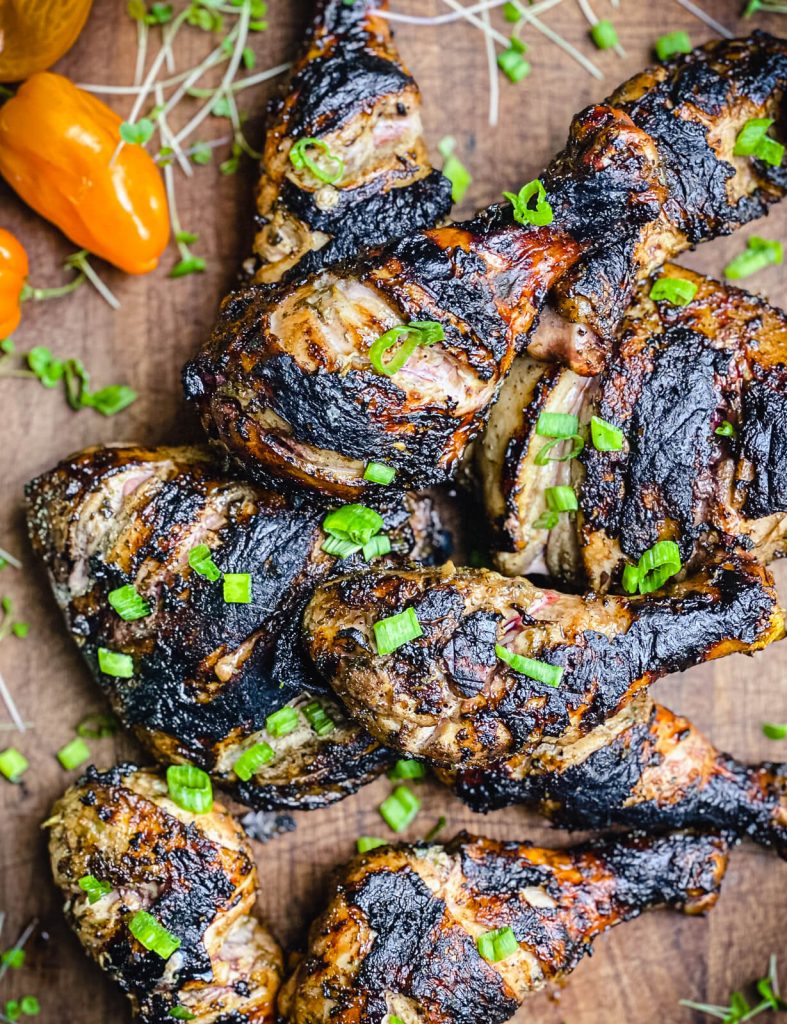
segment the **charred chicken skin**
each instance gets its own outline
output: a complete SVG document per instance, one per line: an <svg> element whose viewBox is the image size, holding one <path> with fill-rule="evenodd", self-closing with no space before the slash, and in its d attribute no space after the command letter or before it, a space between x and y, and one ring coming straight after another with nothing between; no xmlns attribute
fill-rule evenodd
<svg viewBox="0 0 787 1024"><path fill-rule="evenodd" d="M619 837L559 851L462 835L446 845L390 846L356 858L339 874L326 910L311 927L306 955L281 992L279 1006L285 1024L384 1024L396 1017L409 1024L499 1024L510 1019L527 995L568 975L590 949L594 939L609 928L655 907L670 906L695 915L714 905L726 867L726 845L723 838L674 834L658 838ZM477 943L496 929L510 929L506 956L496 961L483 956Z"/></svg>
<svg viewBox="0 0 787 1024"><path fill-rule="evenodd" d="M768 572L754 562L733 559L648 598L567 595L537 588L524 578L509 579L485 570L463 569L375 570L333 579L318 587L304 615L305 642L315 664L358 722L388 746L443 767L483 767L517 753L528 754L546 740L572 742L621 710L642 689L661 676L734 651L752 652L784 636L784 620ZM421 634L384 656L378 653L380 634L373 628L378 621L404 613L416 618ZM516 670L509 660L517 655L531 660L525 670ZM536 679L524 673L531 670L536 662Z"/></svg>
<svg viewBox="0 0 787 1024"><path fill-rule="evenodd" d="M452 781L455 792L476 811L487 811L514 804L532 805L561 826L573 829L604 829L615 825L657 832L685 828L722 831L747 837L787 858L787 764L766 763L750 767L719 751L689 721L654 703L644 693L619 713L575 743L546 740L530 755L519 755L497 765L460 772L453 777L441 772L445 781Z"/></svg>
<svg viewBox="0 0 787 1024"><path fill-rule="evenodd" d="M196 402L209 435L233 454L251 476L271 473L347 497L366 486L362 473L369 459L394 465L400 484L438 482L452 476L467 444L477 434L517 351L529 347L534 356L562 359L582 374L600 369L599 348L588 330L589 351L566 351L529 335L547 293L578 260L635 233L658 263L678 246L676 224L682 225L685 244L721 233L761 212L782 190L779 171L732 156L736 134L752 116L779 117L787 69L786 44L759 33L746 40L712 44L631 81L616 94L620 102L590 107L574 119L567 147L542 176L553 218L549 225L517 224L510 205L492 207L471 222L420 232L364 256L275 291L251 287L226 298L210 342L184 370L185 394ZM394 328L424 320L438 325L445 338L416 348L398 371L382 373L368 354L373 342ZM722 188L683 188L675 172L689 164ZM669 145L648 115L649 89L680 144Z"/></svg>
<svg viewBox="0 0 787 1024"><path fill-rule="evenodd" d="M689 570L728 551L745 548L763 562L787 551L787 316L761 299L674 265L666 265L661 273L641 286L622 323L611 361L596 379L581 378L567 369L540 364L526 356L518 360L492 413L476 458L485 505L495 536L495 562L505 574L544 573L571 584L600 591L620 586L624 565L635 562L658 541L673 540L679 545L682 562ZM576 414L587 444L575 460L536 462L547 440L536 433L540 414L554 412ZM560 516L552 529L540 527L547 486L570 484L578 497L578 514ZM624 432L621 451L597 451L590 439L590 420L595 415ZM649 298L654 282L682 280L697 289L685 306Z"/></svg>
<svg viewBox="0 0 787 1024"><path fill-rule="evenodd" d="M102 773L93 768L57 802L48 821L50 859L54 879L63 894L66 917L87 952L126 993L141 1024L170 1024L173 1009L180 1006L196 1024L271 1024L275 1019L275 1001L282 974L282 954L270 932L253 914L259 886L249 841L233 817L216 802L208 813L191 814L169 799L167 783L160 775L126 764ZM148 913L180 943L167 959L142 944L130 928L138 912ZM90 877L108 891L92 894L78 883Z"/></svg>
<svg viewBox="0 0 787 1024"><path fill-rule="evenodd" d="M386 0L358 0L350 6L340 0L322 0L317 7L306 45L283 95L271 106L256 207L261 226L254 239L255 282L277 282L296 267L298 274L316 271L371 246L379 245L444 220L451 207L451 183L430 166L422 132L419 89L395 49L388 22L376 12L388 6ZM306 167L296 169L290 159L291 148L305 139L328 147L329 158L312 145L308 150L326 178L341 170L337 181L323 181Z"/></svg>
<svg viewBox="0 0 787 1024"><path fill-rule="evenodd" d="M29 528L34 549L44 562L70 631L119 718L160 761L196 763L252 806L310 808L341 798L381 771L389 758L366 733L349 720L302 656L297 628L302 608L316 583L341 563L322 550L324 508L282 497L222 472L206 449L109 447L89 449L72 457L28 485ZM442 539L427 499L395 500L384 513L393 547L409 557L429 559ZM244 782L233 769L241 753L258 743L267 743L276 754ZM150 612L127 622L112 606L110 593L133 585ZM221 573L251 573L251 603L225 603ZM277 738L266 728L267 717L289 704L298 708L297 727ZM98 663L100 648L131 658L124 675L107 674ZM315 699L335 725L316 733L301 709ZM191 553L204 544L215 568L210 579Z"/></svg>

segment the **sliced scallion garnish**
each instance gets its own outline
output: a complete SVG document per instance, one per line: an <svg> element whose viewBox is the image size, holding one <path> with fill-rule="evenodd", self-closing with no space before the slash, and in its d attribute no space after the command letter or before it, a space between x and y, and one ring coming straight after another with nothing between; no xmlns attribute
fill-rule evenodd
<svg viewBox="0 0 787 1024"><path fill-rule="evenodd" d="M364 471L363 478L369 482L385 485L392 483L396 475L396 469L386 464L372 461L367 464Z"/></svg>
<svg viewBox="0 0 787 1024"><path fill-rule="evenodd" d="M180 939L164 927L149 913L145 911L136 911L129 923L129 929L132 935L147 949L154 952L166 961L181 945Z"/></svg>
<svg viewBox="0 0 787 1024"><path fill-rule="evenodd" d="M303 709L303 713L315 733L319 736L323 736L332 732L335 728L335 723L319 702L315 700L306 705Z"/></svg>
<svg viewBox="0 0 787 1024"><path fill-rule="evenodd" d="M591 438L595 449L599 451L617 451L622 450L624 437L623 432L612 424L594 415L591 419Z"/></svg>
<svg viewBox="0 0 787 1024"><path fill-rule="evenodd" d="M684 31L676 31L662 35L657 39L654 47L657 57L660 61L664 61L675 55L683 53L690 53L692 48L691 42L688 34Z"/></svg>
<svg viewBox="0 0 787 1024"><path fill-rule="evenodd" d="M207 813L212 809L213 803L212 783L209 775L198 767L191 765L170 765L167 769L166 778L170 797L181 809L197 814Z"/></svg>
<svg viewBox="0 0 787 1024"><path fill-rule="evenodd" d="M368 543L363 546L362 551L365 561L369 562L375 558L388 554L391 550L391 542L389 537L383 533L372 538Z"/></svg>
<svg viewBox="0 0 787 1024"><path fill-rule="evenodd" d="M101 671L106 674L119 678L131 678L134 673L134 665L132 657L126 654L99 647L97 653L98 664Z"/></svg>
<svg viewBox="0 0 787 1024"><path fill-rule="evenodd" d="M612 49L619 45L619 39L617 31L613 23L608 19L600 19L591 27L590 32L591 37L598 49L603 50Z"/></svg>
<svg viewBox="0 0 787 1024"><path fill-rule="evenodd" d="M276 753L268 743L261 742L244 751L234 763L233 769L238 777L244 781L248 781L260 768L274 759Z"/></svg>
<svg viewBox="0 0 787 1024"><path fill-rule="evenodd" d="M423 635L423 631L415 611L412 607L408 607L404 612L379 620L373 624L373 628L378 654L382 656L391 653L407 643Z"/></svg>
<svg viewBox="0 0 787 1024"><path fill-rule="evenodd" d="M559 516L557 512L550 510L545 510L533 523L533 528L550 530L556 527L559 521Z"/></svg>
<svg viewBox="0 0 787 1024"><path fill-rule="evenodd" d="M0 773L10 782L15 783L19 781L21 777L29 768L29 762L15 747L10 747L0 752Z"/></svg>
<svg viewBox="0 0 787 1024"><path fill-rule="evenodd" d="M725 419L720 424L714 431L714 434L721 437L734 437L736 433L734 426L730 421Z"/></svg>
<svg viewBox="0 0 787 1024"><path fill-rule="evenodd" d="M391 795L380 805L379 812L383 819L393 831L398 833L403 831L413 822L421 807L421 801L404 785L397 787Z"/></svg>
<svg viewBox="0 0 787 1024"><path fill-rule="evenodd" d="M321 545L321 549L330 555L343 559L361 550L362 545L330 535Z"/></svg>
<svg viewBox="0 0 787 1024"><path fill-rule="evenodd" d="M170 1017L177 1020L189 1021L195 1019L195 1015L185 1007L181 1005L178 1005L169 1010L168 1015Z"/></svg>
<svg viewBox="0 0 787 1024"><path fill-rule="evenodd" d="M150 605L137 591L133 585L129 584L112 590L108 595L108 601L111 606L124 621L133 621L149 616L151 611Z"/></svg>
<svg viewBox="0 0 787 1024"><path fill-rule="evenodd" d="M213 582L217 581L221 576L221 572L213 560L211 550L207 544L200 544L191 549L188 558L188 564L195 572Z"/></svg>
<svg viewBox="0 0 787 1024"><path fill-rule="evenodd" d="M368 359L376 371L387 376L392 376L403 368L417 347L421 346L428 347L446 339L444 327L437 321L410 321L409 323L393 327L376 339L368 349ZM387 362L382 358L386 352L397 344L399 348L395 355Z"/></svg>
<svg viewBox="0 0 787 1024"><path fill-rule="evenodd" d="M302 138L295 142L289 151L289 159L293 167L297 170L308 169L315 178L324 183L334 184L340 180L346 168L342 159L332 153L328 144L324 141L316 138ZM322 156L320 163L309 155L308 149L317 149Z"/></svg>
<svg viewBox="0 0 787 1024"><path fill-rule="evenodd" d="M388 774L389 779L394 780L418 780L427 777L427 769L425 765L418 761L410 759L401 759L396 762L393 768Z"/></svg>
<svg viewBox="0 0 787 1024"><path fill-rule="evenodd" d="M545 498L548 509L558 513L568 511L574 511L578 510L578 503L576 495L571 486L553 486L545 489Z"/></svg>
<svg viewBox="0 0 787 1024"><path fill-rule="evenodd" d="M684 278L670 277L664 276L655 281L648 296L655 301L667 301L674 305L684 306L690 303L696 295L698 288L697 284Z"/></svg>
<svg viewBox="0 0 787 1024"><path fill-rule="evenodd" d="M356 843L357 851L360 853L365 853L377 848L388 845L388 841L382 838L367 836L362 836L357 839Z"/></svg>
<svg viewBox="0 0 787 1024"><path fill-rule="evenodd" d="M66 770L72 770L90 760L91 754L87 745L81 737L76 737L60 749L57 753L57 758L62 766Z"/></svg>
<svg viewBox="0 0 787 1024"><path fill-rule="evenodd" d="M576 434L579 428L578 417L572 414L548 412L541 412L536 423L536 434L545 437L563 439L569 438Z"/></svg>
<svg viewBox="0 0 787 1024"><path fill-rule="evenodd" d="M299 720L299 715L296 708L289 706L284 706L266 717L266 728L270 735L275 738L279 738L289 734L297 727Z"/></svg>
<svg viewBox="0 0 787 1024"><path fill-rule="evenodd" d="M539 466L545 466L549 461L562 462L573 460L583 451L585 444L583 437L577 433L571 436L555 438L545 443L535 455L534 463ZM564 445L568 441L572 442L571 448L562 454L554 455L550 454L556 447Z"/></svg>
<svg viewBox="0 0 787 1024"><path fill-rule="evenodd" d="M564 671L562 667L549 664L549 663L526 657L510 651L500 644L495 644L495 650L496 656L509 665L515 672L519 673L553 688L558 687L562 678Z"/></svg>
<svg viewBox="0 0 787 1024"><path fill-rule="evenodd" d="M112 887L110 883L105 881L101 881L91 874L87 874L78 880L78 885L87 895L89 904L94 904L112 891Z"/></svg>
<svg viewBox="0 0 787 1024"><path fill-rule="evenodd" d="M679 546L673 541L665 540L656 543L641 556L636 566L626 565L623 572L622 584L625 592L647 594L658 589L670 578L680 572L682 565Z"/></svg>
<svg viewBox="0 0 787 1024"><path fill-rule="evenodd" d="M360 547L369 542L382 528L384 524L381 516L374 510L361 504L348 504L328 514L323 521L322 526L325 532L340 540L352 542Z"/></svg>
<svg viewBox="0 0 787 1024"><path fill-rule="evenodd" d="M519 950L519 943L510 927L502 927L485 933L477 937L476 942L480 955L489 962L499 962L512 955Z"/></svg>
<svg viewBox="0 0 787 1024"><path fill-rule="evenodd" d="M250 604L252 600L252 576L248 573L225 573L223 577L223 598L226 604Z"/></svg>
<svg viewBox="0 0 787 1024"><path fill-rule="evenodd" d="M752 118L747 121L738 134L733 152L734 156L753 156L773 166L780 166L784 156L784 146L776 140L769 137L767 133L775 121L771 118Z"/></svg>
<svg viewBox="0 0 787 1024"><path fill-rule="evenodd" d="M517 194L507 192L503 193L504 197L510 201L513 207L513 217L516 222L523 225L530 224L537 226L545 226L551 224L554 218L552 207L546 198L546 191L541 181L536 179L525 184ZM535 199L535 204L531 205L532 199Z"/></svg>
<svg viewBox="0 0 787 1024"><path fill-rule="evenodd" d="M737 280L751 275L771 265L780 265L783 261L783 245L777 240L767 240L757 236L752 236L747 242L747 248L731 260L724 269L724 276L730 280Z"/></svg>
<svg viewBox="0 0 787 1024"><path fill-rule="evenodd" d="M787 724L765 723L762 727L763 734L768 738L772 740L782 740L787 739Z"/></svg>

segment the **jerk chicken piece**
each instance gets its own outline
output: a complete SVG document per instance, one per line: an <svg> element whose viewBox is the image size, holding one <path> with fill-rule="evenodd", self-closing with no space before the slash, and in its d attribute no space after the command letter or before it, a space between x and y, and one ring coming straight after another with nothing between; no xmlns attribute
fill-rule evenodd
<svg viewBox="0 0 787 1024"><path fill-rule="evenodd" d="M446 845L387 846L355 858L338 876L326 910L311 926L306 956L282 989L278 1006L287 1024L385 1024L397 1018L406 1024L499 1024L510 1019L527 995L568 975L591 949L593 939L609 928L658 906L672 906L690 914L702 913L714 905L728 860L725 839L709 836L619 837L558 851L460 834ZM504 930L505 946L499 953L486 950L496 930Z"/></svg>
<svg viewBox="0 0 787 1024"><path fill-rule="evenodd" d="M267 928L254 916L258 879L250 845L240 825L216 802L208 813L191 814L168 797L167 781L157 774L126 763L102 773L92 768L57 802L47 823L53 878L65 897L64 913L89 956L98 963L127 994L140 1024L170 1024L175 1006L197 1024L237 1021L246 1024L271 1024L275 1019L275 1002L283 968L281 951ZM149 915L178 941L178 947L166 958L135 938L140 912Z"/></svg>
<svg viewBox="0 0 787 1024"><path fill-rule="evenodd" d="M248 804L260 808L315 808L346 796L381 771L389 759L368 734L349 720L301 655L298 626L303 607L314 585L334 569L338 560L322 550L324 508L283 497L222 472L206 449L120 447L91 448L66 460L28 485L29 529L35 551L43 559L71 633L119 718L160 761L196 763ZM427 498L396 499L383 511L394 551L426 561L440 554L437 546L445 541ZM244 782L233 769L240 754L259 743L267 743L276 754ZM251 573L251 603L225 603L220 573ZM131 585L145 602L143 617L126 620L109 603L112 592ZM300 710L285 735L275 736L265 727L268 716L291 704ZM301 710L316 700L333 725L321 718L317 732ZM101 648L124 655L119 668L101 669ZM201 544L215 571L189 555Z"/></svg>
<svg viewBox="0 0 787 1024"><path fill-rule="evenodd" d="M387 746L443 767L483 767L516 753L527 754L546 741L570 743L619 712L639 691L661 676L734 651L752 652L784 636L784 618L767 571L754 562L734 558L647 599L593 595L575 596L539 589L523 578L508 579L488 570L462 569L376 570L335 578L318 587L304 614L305 642L315 664L356 720ZM396 615L406 632L388 644L374 624ZM377 653L384 642L390 650L394 653ZM515 654L526 660L517 670Z"/></svg>
<svg viewBox="0 0 787 1024"><path fill-rule="evenodd" d="M572 744L546 740L529 755L518 755L500 764L450 775L442 771L443 780L451 782L456 793L475 810L485 812L515 803L536 807L563 828L596 830L620 825L654 832L678 829L717 830L749 838L787 858L787 764L745 765L718 750L689 721L656 704L643 692L617 715Z"/></svg>
<svg viewBox="0 0 787 1024"><path fill-rule="evenodd" d="M431 168L422 133L419 90L396 50L388 22L376 12L388 6L386 0L358 0L350 6L341 0L320 0L305 45L285 92L271 107L256 206L261 226L254 239L255 282L277 282L297 265L298 273L313 272L370 247L436 224L447 216L451 206L451 184L441 173ZM307 138L329 148L330 160L313 146L306 150L324 177L332 178L341 169L337 181L323 181L306 167L295 169L289 157L292 146Z"/></svg>
<svg viewBox="0 0 787 1024"><path fill-rule="evenodd" d="M366 486L362 473L369 459L394 465L400 484L440 482L454 473L467 443L477 434L518 349L523 349L546 294L576 261L634 231L643 233L650 251L659 251L662 233L674 239L675 229L662 223L665 206L693 225L691 236L712 237L753 216L781 195L780 172L732 157L736 133L751 116L779 117L787 70L787 46L760 33L747 40L716 43L670 63L649 79L639 76L621 91L645 90L645 80L670 80L669 98L657 90L654 101L668 106L679 147L648 131L647 102L591 106L574 119L567 147L544 173L545 197L554 217L549 225L516 224L511 205L492 207L471 222L417 233L356 260L274 291L253 286L226 298L209 344L184 370L185 394L196 402L209 435L232 453L250 476L271 473L347 497ZM383 372L368 356L372 343L395 328L423 321L438 325L398 370ZM543 339L530 354L567 359L575 370L589 374L599 369L597 352L574 353L544 346ZM674 170L694 161L704 175L727 183L725 190L684 189Z"/></svg>
<svg viewBox="0 0 787 1024"><path fill-rule="evenodd" d="M684 306L648 298L655 279L642 284L621 326L612 360L595 380L524 357L518 360L491 415L476 458L486 510L494 533L495 563L505 574L545 573L573 585L603 591L619 586L625 564L634 563L658 541L674 539L689 570L735 548L744 548L763 562L787 551L787 316L760 298L674 265L666 265L657 280L684 280L697 289L693 299ZM536 460L548 440L535 432L543 412L576 414L586 443L578 458L539 466ZM542 528L547 486L572 485L580 507L576 516L563 513L552 528ZM622 430L625 440L620 451L596 451L588 431L594 415Z"/></svg>

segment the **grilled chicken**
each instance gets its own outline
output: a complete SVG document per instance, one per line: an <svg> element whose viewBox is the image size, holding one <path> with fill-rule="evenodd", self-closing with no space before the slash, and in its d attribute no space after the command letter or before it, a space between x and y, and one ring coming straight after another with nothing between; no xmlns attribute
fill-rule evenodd
<svg viewBox="0 0 787 1024"><path fill-rule="evenodd" d="M787 316L759 298L674 265L667 265L658 279L683 279L697 288L694 298L684 306L648 298L654 279L641 286L622 323L612 359L603 373L593 380L524 357L517 362L492 413L477 455L486 511L495 533L496 563L505 574L545 573L572 584L603 591L620 584L623 568L661 540L676 540L689 570L728 551L743 547L764 561L787 551ZM547 440L535 433L541 412L576 413L585 437L594 414L621 429L626 437L622 451L600 452L589 441L577 459L538 466L535 461ZM558 484L573 485L579 504L578 515L562 514L553 530L535 526L544 510L545 488ZM733 437L715 434L724 421L735 429Z"/></svg>
<svg viewBox="0 0 787 1024"><path fill-rule="evenodd" d="M451 183L430 165L422 133L419 90L396 51L388 22L376 13L387 6L386 0L358 0L350 6L341 0L320 0L305 47L284 93L271 107L256 205L261 227L254 240L255 282L276 282L297 266L298 273L317 271L364 248L385 243L443 220L451 208ZM335 183L323 182L306 168L296 170L289 158L291 147L302 139L313 139L326 146L334 159L342 161L343 173ZM329 177L333 176L339 165L328 163ZM319 151L312 150L319 167Z"/></svg>
<svg viewBox="0 0 787 1024"><path fill-rule="evenodd" d="M658 906L672 906L694 915L714 906L726 866L726 845L723 838L674 834L658 838L619 837L559 851L460 835L447 845L390 846L356 857L339 875L325 911L310 928L307 954L280 992L279 1007L285 1024L385 1024L396 1017L407 1024L503 1024L529 994L568 975L591 949L592 940L609 928ZM499 928L513 931L511 953L493 963L478 952L478 938Z"/></svg>
<svg viewBox="0 0 787 1024"><path fill-rule="evenodd" d="M266 927L253 915L259 884L250 846L242 829L226 810L215 802L210 812L196 815L183 810L168 797L167 782L157 774L126 763L101 774L93 768L57 802L47 823L53 878L65 897L65 914L86 951L130 997L135 1014L142 1024L169 1024L175 1006L189 1012L195 1024L229 1023L272 1024L282 969L282 952ZM138 911L147 912L181 943L167 960L141 944L129 928ZM88 876L111 889L94 900L78 882Z"/></svg>
<svg viewBox="0 0 787 1024"><path fill-rule="evenodd" d="M55 594L74 638L119 718L161 762L194 762L254 807L317 807L347 795L382 770L389 758L366 733L351 722L323 688L301 653L298 627L301 611L315 583L342 564L322 550L324 509L280 496L222 472L205 449L110 447L89 449L65 461L28 485L29 527L34 549L47 565ZM405 498L384 511L394 549L410 557L430 559L443 539L427 499ZM207 545L219 571L252 574L252 599L250 604L225 604L221 580L210 580L190 567L188 554L199 544ZM301 713L295 730L276 738L266 730L266 717L286 705L302 706L316 699L334 722L334 730L315 732ZM150 615L131 621L124 621L108 602L110 592L131 584L149 605ZM244 783L232 769L240 753L260 742L269 743L277 755ZM100 647L131 657L128 678L102 672L97 662Z"/></svg>
<svg viewBox="0 0 787 1024"><path fill-rule="evenodd" d="M621 825L653 832L684 828L724 831L751 838L787 858L787 764L745 765L717 750L689 721L656 704L644 692L618 714L574 743L547 740L530 755L518 755L498 765L460 772L453 778L442 772L445 781L452 781L455 792L475 810L486 811L514 804L533 805L561 826L576 829L598 829Z"/></svg>
<svg viewBox="0 0 787 1024"><path fill-rule="evenodd" d="M570 743L621 710L637 692L661 676L734 651L753 652L784 635L784 619L767 571L750 561L732 559L688 581L646 598L575 596L539 589L523 578L508 579L490 571L469 569L370 570L330 580L318 587L304 614L305 643L316 665L355 718L383 743L443 767L482 767L517 753L528 754L545 741ZM379 656L374 623L409 609L414 612L423 634L387 655ZM538 663L538 669L562 675L558 685L548 685L518 671L496 654L496 645Z"/></svg>
<svg viewBox="0 0 787 1024"><path fill-rule="evenodd" d="M547 293L579 259L637 235L637 253L647 251L657 263L681 244L722 233L760 212L782 193L781 172L731 155L737 131L753 116L778 116L787 72L787 49L782 42L759 33L747 40L716 43L632 80L616 94L617 102L590 107L574 119L567 147L542 177L554 218L549 226L515 223L511 205L495 206L468 223L424 231L298 283L272 291L253 286L226 298L209 344L184 370L185 394L196 402L209 435L231 452L251 476L271 473L348 497L364 487L363 469L369 459L395 465L401 484L439 482L454 474L466 445L478 432L517 351L529 345L533 356L565 358L578 373L594 373L600 366L600 346L591 340L587 353L567 352L528 336ZM369 346L387 331L413 321L439 323L445 340L419 347L393 376L378 371L369 358ZM674 172L690 164L713 188L685 188Z"/></svg>

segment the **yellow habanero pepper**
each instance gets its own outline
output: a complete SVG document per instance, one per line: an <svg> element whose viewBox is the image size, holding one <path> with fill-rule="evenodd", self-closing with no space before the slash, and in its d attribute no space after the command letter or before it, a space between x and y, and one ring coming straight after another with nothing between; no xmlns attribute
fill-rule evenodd
<svg viewBox="0 0 787 1024"><path fill-rule="evenodd" d="M9 337L18 326L21 316L21 296L29 270L27 253L15 236L8 231L0 228L0 340Z"/></svg>
<svg viewBox="0 0 787 1024"><path fill-rule="evenodd" d="M3 45L0 49L0 82L16 82L51 66L74 44L84 25L90 11L92 0L0 0L0 33Z"/></svg>
<svg viewBox="0 0 787 1024"><path fill-rule="evenodd" d="M107 106L60 75L44 71L31 76L0 109L0 173L26 202L79 246L132 274L143 274L155 268L169 240L169 220L166 196L161 175L151 156L140 145L124 144L119 148L121 119Z"/></svg>

